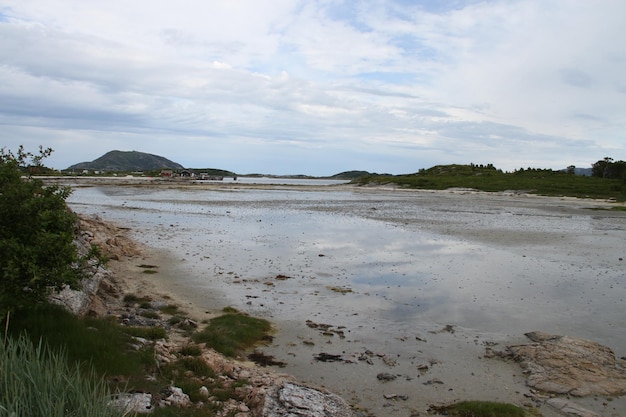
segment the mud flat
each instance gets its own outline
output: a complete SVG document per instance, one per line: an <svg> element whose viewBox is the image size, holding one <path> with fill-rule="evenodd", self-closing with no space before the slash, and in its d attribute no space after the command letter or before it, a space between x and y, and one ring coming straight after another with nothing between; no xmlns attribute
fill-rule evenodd
<svg viewBox="0 0 626 417"><path fill-rule="evenodd" d="M525 342L524 332L538 331L591 340L611 348L618 358L626 355L624 249L626 218L624 212L608 211L611 202L538 197L513 193L486 194L463 190L447 192L424 192L344 186L324 188L265 187L235 187L180 189L107 185L77 188L69 202L75 210L131 227L134 238L152 247L159 274L149 275L150 284L194 307L200 315L211 314L227 305L272 320L278 330L273 343L261 350L287 364L281 370L305 382L323 386L378 416L425 414L428 406L467 398L529 404L536 395L526 384L526 376L518 363L487 355L487 351ZM624 398L593 395L575 400L580 405L604 416L626 416ZM544 405L544 415L559 415Z"/></svg>

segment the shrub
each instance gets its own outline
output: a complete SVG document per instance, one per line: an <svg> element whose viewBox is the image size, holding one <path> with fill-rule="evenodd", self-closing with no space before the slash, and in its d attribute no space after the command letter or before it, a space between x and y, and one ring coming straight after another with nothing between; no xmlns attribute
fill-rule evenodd
<svg viewBox="0 0 626 417"><path fill-rule="evenodd" d="M84 276L83 266L89 259L98 255L94 249L84 258L79 257L73 242L77 218L66 206L65 201L71 192L69 187L45 186L41 180L34 178L22 178L23 174L28 172L27 168L42 168L41 161L52 153L51 149L42 150L41 146L39 156L25 152L21 146L16 155L4 149L0 149L0 216L2 223L0 230L0 304L0 316L5 316L6 312L26 307L45 300L51 288L61 289L66 284L76 286Z"/></svg>

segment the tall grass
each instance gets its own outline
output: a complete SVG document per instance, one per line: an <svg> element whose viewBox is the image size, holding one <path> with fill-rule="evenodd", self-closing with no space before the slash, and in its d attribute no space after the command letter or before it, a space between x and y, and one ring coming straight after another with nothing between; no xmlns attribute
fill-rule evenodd
<svg viewBox="0 0 626 417"><path fill-rule="evenodd" d="M88 317L81 319L60 307L51 305L42 305L26 310L19 311L12 314L7 332L15 338L25 331L34 343L43 339L50 348L64 351L67 358L73 363L90 364L100 375L124 375L143 374L146 366L150 365L153 361L153 352L149 350L132 350L128 348L132 341L131 336L126 332L126 328L119 326L114 320Z"/></svg>
<svg viewBox="0 0 626 417"><path fill-rule="evenodd" d="M64 352L49 349L42 343L35 344L27 337L23 335L16 338L9 338L0 345L0 416L23 417L56 417L75 416L108 417L122 416L122 413L107 405L110 398L106 382L102 379L97 379L93 371L88 373L76 366L69 366Z"/></svg>

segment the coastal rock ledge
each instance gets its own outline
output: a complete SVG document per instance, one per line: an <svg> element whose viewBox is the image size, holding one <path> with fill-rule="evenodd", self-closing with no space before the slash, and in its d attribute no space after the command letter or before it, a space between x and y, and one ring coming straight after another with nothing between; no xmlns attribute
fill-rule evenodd
<svg viewBox="0 0 626 417"><path fill-rule="evenodd" d="M358 416L343 399L337 395L289 382L284 382L282 385L276 386L268 393L265 399L262 415L264 417L356 417Z"/></svg>
<svg viewBox="0 0 626 417"><path fill-rule="evenodd" d="M533 343L511 346L507 346L508 356L519 362L527 376L527 385L548 393L565 394L580 397L592 395L619 396L626 394L626 361L616 358L613 351L607 347L591 341L540 332L533 332L525 334Z"/></svg>

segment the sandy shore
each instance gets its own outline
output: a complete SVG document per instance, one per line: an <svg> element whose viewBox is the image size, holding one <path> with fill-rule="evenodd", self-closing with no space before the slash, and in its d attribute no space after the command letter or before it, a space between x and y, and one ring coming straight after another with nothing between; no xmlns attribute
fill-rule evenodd
<svg viewBox="0 0 626 417"><path fill-rule="evenodd" d="M377 416L392 415L405 416L424 414L430 404L438 404L467 399L487 399L530 405L532 393L525 383L525 376L517 364L485 357L485 347L514 344L524 339L523 334L513 334L475 332L470 329L438 325L424 328L418 333L410 329L398 338L384 342L387 350L369 351L367 338L350 336L359 333L376 339L376 329L365 333L357 327L342 329L349 337L328 336L318 329L303 325L302 320L293 320L277 315L274 320L277 331L276 342L263 350L288 363L285 367L276 371L290 373L305 382L324 387L341 395L348 401L365 409ZM198 291L193 286L185 285L181 275L187 274L180 256L169 251L148 246L150 242L142 242L141 256L111 263L111 267L120 278L125 292L150 295L154 298L169 300L181 306L190 316L198 321L207 319L218 313L227 303L219 289L212 291ZM443 234L461 235L473 241L487 241L495 245L518 245L541 239L549 242L556 234L552 231L510 234L502 233L494 234L492 228L479 224L456 225L448 222L438 222L434 219L422 219L422 226ZM611 202L568 199L550 199L532 196L522 200L517 197L501 195L491 204L497 207L505 199L514 198L513 204L523 204L534 207L547 207L546 211L573 212L583 207L611 207ZM578 400L583 406L607 416L624 416L626 405L623 400L593 397ZM342 355L347 361L336 363L318 362L313 356L323 352ZM388 373L398 376L393 381L383 382L375 377L381 373ZM145 274L141 264L154 265L159 272L153 275ZM280 296L282 289L278 287L262 289L265 293ZM586 247L582 244L571 249L584 257ZM541 407L545 416L560 415L546 407ZM336 322L328 323L336 329L344 320L339 316ZM457 195L475 194L467 190L456 190ZM407 192L391 189L379 189L383 192ZM432 192L445 198L452 193ZM211 184L200 187L207 188L224 186ZM388 218L384 220L403 222L407 220ZM368 327L365 318L360 327ZM367 214L374 217L381 214L372 212ZM494 195L485 195L490 202ZM309 302L319 303L319 297Z"/></svg>

